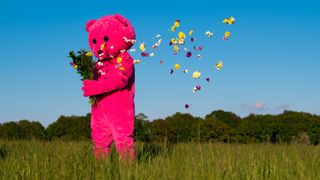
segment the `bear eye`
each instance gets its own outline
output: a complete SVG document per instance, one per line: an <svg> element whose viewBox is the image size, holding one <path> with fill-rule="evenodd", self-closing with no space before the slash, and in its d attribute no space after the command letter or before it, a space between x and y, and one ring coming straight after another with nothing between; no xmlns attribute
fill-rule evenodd
<svg viewBox="0 0 320 180"><path fill-rule="evenodd" d="M93 44L96 44L97 43L96 39L94 39L92 40Z"/></svg>
<svg viewBox="0 0 320 180"><path fill-rule="evenodd" d="M108 42L109 38L108 36L104 36L104 41L107 42Z"/></svg>

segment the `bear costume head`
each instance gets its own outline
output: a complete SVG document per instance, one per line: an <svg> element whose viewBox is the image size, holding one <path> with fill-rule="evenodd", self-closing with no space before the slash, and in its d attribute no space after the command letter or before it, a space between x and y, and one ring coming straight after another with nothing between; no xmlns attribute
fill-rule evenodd
<svg viewBox="0 0 320 180"><path fill-rule="evenodd" d="M94 54L99 60L104 59L110 59L114 58L122 51L127 50L131 48L135 41L135 31L133 27L127 19L117 13L116 15L111 15L102 17L97 20L89 20L86 25L86 30L89 34L89 45Z"/></svg>

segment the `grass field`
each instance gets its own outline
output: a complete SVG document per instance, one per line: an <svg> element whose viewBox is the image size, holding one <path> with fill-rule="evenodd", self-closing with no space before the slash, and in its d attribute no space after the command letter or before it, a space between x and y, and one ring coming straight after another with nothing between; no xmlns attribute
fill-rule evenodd
<svg viewBox="0 0 320 180"><path fill-rule="evenodd" d="M202 144L193 143L179 144L171 146L159 145L144 145L141 143L136 143L136 160L132 163L119 162L114 152L108 159L97 162L93 156L91 143L86 141L80 142L69 142L55 141L51 142L31 141L6 141L0 140L0 179L114 179L229 179L320 179L320 146L294 145L283 145L257 144L243 145L210 143Z"/></svg>

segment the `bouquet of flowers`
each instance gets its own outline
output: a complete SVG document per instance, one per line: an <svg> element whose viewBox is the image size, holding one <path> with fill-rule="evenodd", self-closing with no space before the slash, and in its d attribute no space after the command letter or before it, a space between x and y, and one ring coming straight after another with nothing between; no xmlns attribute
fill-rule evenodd
<svg viewBox="0 0 320 180"><path fill-rule="evenodd" d="M70 51L68 57L73 59L71 63L70 61L70 65L75 69L76 69L77 73L80 74L82 82L84 80L92 80L94 77L94 67L96 62L93 60L93 56L91 52L83 49L81 49L81 50L77 52L77 56L74 51ZM93 105L97 103L97 98L93 96L92 95L89 99L90 104Z"/></svg>

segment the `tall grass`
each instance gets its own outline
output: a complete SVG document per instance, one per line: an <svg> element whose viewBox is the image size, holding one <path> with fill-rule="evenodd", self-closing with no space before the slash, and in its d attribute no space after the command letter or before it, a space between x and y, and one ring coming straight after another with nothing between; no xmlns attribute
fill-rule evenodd
<svg viewBox="0 0 320 180"><path fill-rule="evenodd" d="M71 142L55 141L51 142L31 141L6 141L0 140L0 179L113 179L226 179L316 179L320 179L320 146L293 145L250 144L248 145L226 144L213 143L201 144L193 143L179 144L171 146L163 145L136 143L136 159L133 163L119 162L116 154L112 153L108 159L98 161L93 156L91 143L86 141L80 142Z"/></svg>

